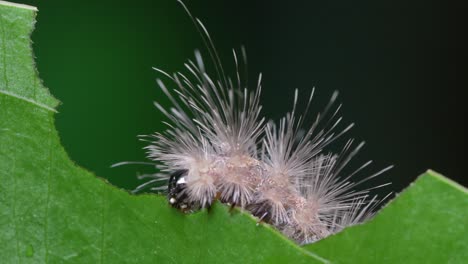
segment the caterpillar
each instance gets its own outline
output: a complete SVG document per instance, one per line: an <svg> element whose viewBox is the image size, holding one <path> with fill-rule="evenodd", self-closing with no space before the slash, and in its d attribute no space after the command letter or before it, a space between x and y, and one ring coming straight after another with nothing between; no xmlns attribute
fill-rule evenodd
<svg viewBox="0 0 468 264"><path fill-rule="evenodd" d="M189 15L206 46L215 74L208 73L201 52L196 49L194 60L188 60L184 65L186 70L170 74L158 68L153 68L162 76L156 82L171 104L168 108L155 101L155 106L169 120L164 122L167 126L167 130L143 137L149 144L145 147L148 158L157 164L158 173L150 175L151 179L138 187L137 191L156 183L152 190L166 193L169 204L185 212L191 212L210 207L215 200L233 206L239 207L275 227L286 236L300 244L311 243L340 231L347 226L363 222L373 216L374 210L383 200L369 194L370 189L382 187L386 184L360 190L355 187L389 170L392 165L355 182L353 176L361 172L370 165L370 160L351 173L344 175L343 170L364 145L351 139L346 142L339 153L331 153L326 149L338 139L344 137L354 124L344 125L340 115L341 105L336 104L338 92L334 92L323 111L311 118L310 107L315 96L315 88L311 89L305 109L300 112L297 108L300 92L296 89L292 104L292 110L276 123L262 116L260 100L262 88L262 75L258 74L255 88L248 87L249 82L241 72L241 68L245 69L247 62L245 49L233 50L233 58L235 69L233 76L227 75L211 37L202 22L191 14L183 1L178 1ZM171 82L172 90L165 84ZM309 121L313 121L311 125L306 125Z"/></svg>

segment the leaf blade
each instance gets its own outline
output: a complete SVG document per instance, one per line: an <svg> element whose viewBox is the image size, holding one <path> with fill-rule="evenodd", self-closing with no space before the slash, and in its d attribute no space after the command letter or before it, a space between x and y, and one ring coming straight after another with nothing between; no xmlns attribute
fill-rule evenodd
<svg viewBox="0 0 468 264"><path fill-rule="evenodd" d="M332 237L304 247L336 263L462 263L468 259L468 194L466 189L460 185L432 171L428 172L422 175L409 187L388 205L379 212L376 217L366 224L352 227Z"/></svg>

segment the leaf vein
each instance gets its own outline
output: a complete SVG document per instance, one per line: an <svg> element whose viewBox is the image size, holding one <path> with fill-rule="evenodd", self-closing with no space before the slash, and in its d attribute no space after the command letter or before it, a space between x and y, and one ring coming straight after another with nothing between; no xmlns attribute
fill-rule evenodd
<svg viewBox="0 0 468 264"><path fill-rule="evenodd" d="M59 112L58 111L48 106L37 102L31 99L15 94L10 92L5 89L0 89L0 94L2 94L16 98L32 104L39 107L55 113Z"/></svg>
<svg viewBox="0 0 468 264"><path fill-rule="evenodd" d="M104 263L104 254L105 240L104 227L106 204L107 206L107 193L104 187L103 189L102 201L101 220L101 228L100 226L101 232L101 243L100 262L101 264Z"/></svg>
<svg viewBox="0 0 468 264"><path fill-rule="evenodd" d="M48 216L49 212L50 194L50 188L52 169L52 142L53 134L52 136L53 131L52 130L53 126L50 126L49 133L49 165L47 179L46 203L45 208L45 217L44 232L44 236L45 258L45 263L48 263L48 257L49 253L48 244ZM53 124L53 121L51 115L48 120Z"/></svg>
<svg viewBox="0 0 468 264"><path fill-rule="evenodd" d="M0 23L1 28L2 32L2 44L3 54L2 58L3 62L3 70L5 85L8 87L7 69L6 56L7 52L6 51L6 36L5 32L4 23Z"/></svg>
<svg viewBox="0 0 468 264"><path fill-rule="evenodd" d="M16 178L17 177L13 176L13 200L14 198L13 205L13 220L15 231L15 236L18 261L19 264L21 259L20 254L20 245L18 231L18 227L16 211L17 191L17 185ZM16 166L17 154L17 150L16 152L15 150L12 164L12 168L10 172L10 175L15 175L14 173Z"/></svg>

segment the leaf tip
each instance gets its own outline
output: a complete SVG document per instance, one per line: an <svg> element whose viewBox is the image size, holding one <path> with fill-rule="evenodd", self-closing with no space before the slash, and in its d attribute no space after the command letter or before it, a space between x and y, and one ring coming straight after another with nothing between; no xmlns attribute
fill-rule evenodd
<svg viewBox="0 0 468 264"><path fill-rule="evenodd" d="M11 2L3 1L0 0L0 5L8 6L31 10L36 12L38 11L37 7L28 5L15 3Z"/></svg>
<svg viewBox="0 0 468 264"><path fill-rule="evenodd" d="M448 185L465 193L466 194L468 194L468 189L464 187L464 186L453 180L433 170L429 169L420 177L426 176L426 175L438 180Z"/></svg>

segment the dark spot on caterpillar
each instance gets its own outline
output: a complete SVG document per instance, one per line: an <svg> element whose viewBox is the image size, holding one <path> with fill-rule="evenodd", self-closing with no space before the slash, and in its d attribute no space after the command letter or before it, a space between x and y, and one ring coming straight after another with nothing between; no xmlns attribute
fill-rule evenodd
<svg viewBox="0 0 468 264"><path fill-rule="evenodd" d="M263 222L272 224L271 219L271 213L267 213L271 211L271 205L265 202L256 202L258 203L253 203L248 205L246 209L251 212L253 216L257 217L259 219L258 223Z"/></svg>
<svg viewBox="0 0 468 264"><path fill-rule="evenodd" d="M186 187L186 182L187 170L178 170L171 174L168 183L168 189L167 198L169 202L173 207L184 210L188 209L189 205L187 199L187 195L185 191Z"/></svg>

